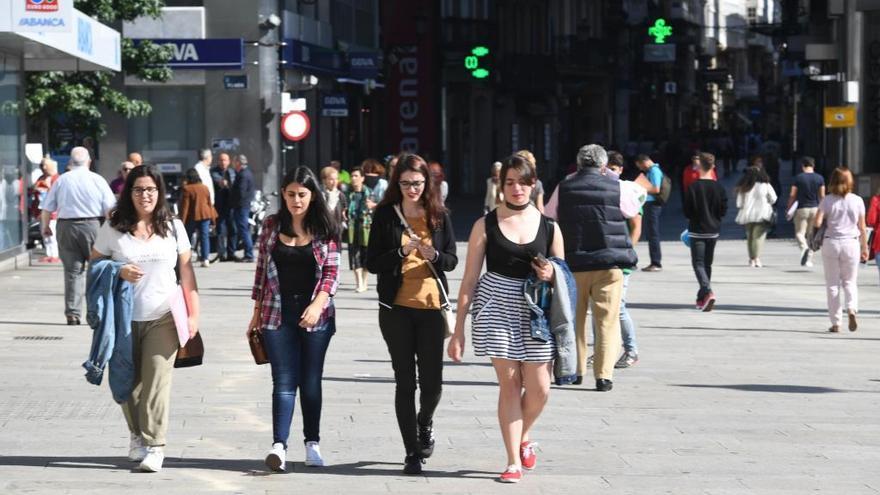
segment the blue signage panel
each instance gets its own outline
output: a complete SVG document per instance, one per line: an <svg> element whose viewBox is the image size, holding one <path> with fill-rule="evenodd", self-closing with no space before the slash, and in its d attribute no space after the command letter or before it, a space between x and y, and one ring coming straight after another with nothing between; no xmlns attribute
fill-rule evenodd
<svg viewBox="0 0 880 495"><path fill-rule="evenodd" d="M349 113L347 96L342 93L337 94L326 94L321 96L321 115L327 117L348 117Z"/></svg>
<svg viewBox="0 0 880 495"><path fill-rule="evenodd" d="M347 75L347 66L343 52L293 39L285 39L286 45L284 49L284 68L296 68L315 73L341 77Z"/></svg>
<svg viewBox="0 0 880 495"><path fill-rule="evenodd" d="M244 50L243 39L151 39L151 42L169 47L173 55L167 65L172 68L179 69L242 69L244 65Z"/></svg>
<svg viewBox="0 0 880 495"><path fill-rule="evenodd" d="M379 54L376 52L351 52L348 57L350 72L350 77L357 79L377 79L379 71Z"/></svg>

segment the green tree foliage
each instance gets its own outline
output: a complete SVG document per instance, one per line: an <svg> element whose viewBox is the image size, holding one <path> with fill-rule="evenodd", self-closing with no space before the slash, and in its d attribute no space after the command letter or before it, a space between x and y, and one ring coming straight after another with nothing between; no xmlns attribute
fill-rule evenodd
<svg viewBox="0 0 880 495"><path fill-rule="evenodd" d="M101 118L104 109L120 114L128 118L148 115L152 109L147 101L128 98L125 94L110 86L115 74L109 71L83 72L66 72L52 71L30 73L27 80L26 108L28 119L47 120L58 114L66 114L67 127L95 136L102 136L105 131ZM170 51L159 45L145 41L135 45L131 39L123 38L121 45L121 63L123 75L131 75L147 81L164 82L170 79L171 71L165 64L171 57ZM159 17L165 0L76 0L75 7L86 14L121 31L122 21L130 21L142 16Z"/></svg>

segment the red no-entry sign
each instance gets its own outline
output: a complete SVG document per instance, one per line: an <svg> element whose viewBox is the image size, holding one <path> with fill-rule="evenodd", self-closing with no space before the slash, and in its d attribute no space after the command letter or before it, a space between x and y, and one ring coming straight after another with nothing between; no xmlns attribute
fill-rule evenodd
<svg viewBox="0 0 880 495"><path fill-rule="evenodd" d="M285 138L291 141L299 141L307 137L310 131L310 121L308 117L304 112L298 111L293 111L283 116L281 122L281 131Z"/></svg>

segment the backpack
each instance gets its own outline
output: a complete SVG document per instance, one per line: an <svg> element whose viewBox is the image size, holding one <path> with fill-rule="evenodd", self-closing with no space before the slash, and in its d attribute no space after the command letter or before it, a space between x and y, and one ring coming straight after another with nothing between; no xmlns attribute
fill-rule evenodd
<svg viewBox="0 0 880 495"><path fill-rule="evenodd" d="M661 205L667 203L669 198L671 194L672 184L671 180L664 172L663 174L659 192L655 197L656 202Z"/></svg>

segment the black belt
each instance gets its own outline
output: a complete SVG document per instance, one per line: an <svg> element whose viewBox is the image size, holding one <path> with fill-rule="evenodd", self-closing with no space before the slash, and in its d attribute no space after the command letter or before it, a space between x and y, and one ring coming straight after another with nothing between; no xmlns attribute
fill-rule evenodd
<svg viewBox="0 0 880 495"><path fill-rule="evenodd" d="M82 217L78 218L59 218L58 221L76 222L87 221L100 221L104 218L102 217Z"/></svg>

